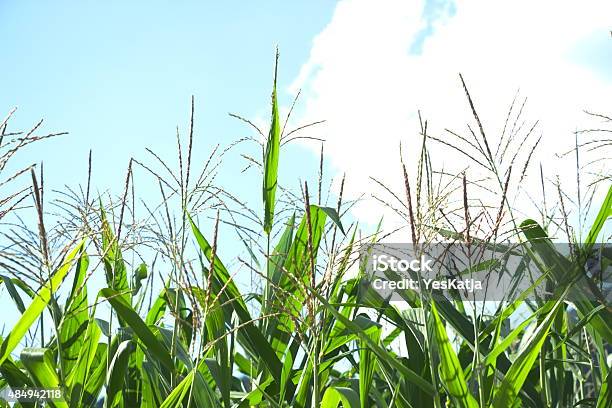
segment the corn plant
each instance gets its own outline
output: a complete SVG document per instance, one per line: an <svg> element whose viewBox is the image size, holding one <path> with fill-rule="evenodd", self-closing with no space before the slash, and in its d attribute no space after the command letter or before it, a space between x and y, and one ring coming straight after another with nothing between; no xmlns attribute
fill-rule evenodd
<svg viewBox="0 0 612 408"><path fill-rule="evenodd" d="M299 137L281 122L277 94L278 54L272 88L270 128L266 135L248 119L232 115L250 125L262 138L247 137L224 150L215 148L198 175L192 167L194 105L192 100L186 151L177 133L178 170L151 150L154 165L135 159L130 160L121 195L91 194L92 155L89 159L86 189L64 191L57 202L60 221L55 228L46 228L42 176L32 173L36 225L11 229L13 243L2 249L3 284L22 316L0 339L0 406L9 406L7 389L40 388L61 390L61 399L18 401L14 406L89 407L420 407L611 407L610 349L612 313L596 276L586 275L591 293L574 283L598 250L600 265L609 265L604 225L612 213L612 187L608 191L583 240L571 233L562 190L555 216L542 217L544 222L520 219L511 203L509 184L522 182L539 139L529 146L521 174L511 177L518 155L505 156L517 133L503 134L494 154L462 76L461 80L477 126L471 140L454 132L461 145L428 134L426 121L421 123L418 159L412 168L401 162L405 197L387 188L393 199L384 203L405 219L406 239L421 246L437 242L460 242L475 250L486 247L503 252L514 246L522 257L518 267L503 265L504 271L519 281L529 267L546 271L540 281L555 292L552 299L533 298L534 286L496 303L492 311L451 298L441 298L422 291L400 290L401 307L363 283L368 276L358 254L364 246L383 241L389 233L382 224L367 234L346 215L353 202L343 199L343 186L329 207L322 198L323 165L319 173L316 199L305 182L297 194L284 186L282 145ZM215 181L219 162L228 151L245 143L257 143L262 158L244 156L260 178L262 187L260 213ZM451 174L434 170L431 144L442 142L459 150L486 170L498 205L475 204L469 189L483 181L472 181L465 173ZM133 173L138 168L154 179L162 200L157 207L145 202L137 210ZM229 228L246 250L229 261L222 256ZM554 245L553 230L567 231L572 252L562 254ZM260 285L249 292L240 289L245 271ZM488 262L471 267L499 272L500 263ZM87 291L97 287L93 275L104 283L94 295ZM592 187L610 181L608 175Z"/></svg>

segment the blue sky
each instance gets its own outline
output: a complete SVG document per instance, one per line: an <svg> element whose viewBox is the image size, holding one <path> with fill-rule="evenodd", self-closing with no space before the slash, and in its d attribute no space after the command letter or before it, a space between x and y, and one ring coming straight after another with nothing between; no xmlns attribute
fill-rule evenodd
<svg viewBox="0 0 612 408"><path fill-rule="evenodd" d="M198 157L206 156L215 143L226 144L249 132L244 126L228 116L229 111L251 118L268 116L275 45L279 46L281 53L279 95L281 102L288 103L291 98L284 90L308 56L312 39L329 21L334 5L331 1L293 3L278 1L254 2L223 1L83 2L55 1L51 2L21 1L0 3L2 49L5 63L0 66L0 106L3 111L18 106L11 128L28 128L41 117L45 119L44 131L69 131L69 135L32 148L19 159L23 161L44 161L48 184L55 188L83 183L88 151L93 149L95 181L101 189L116 186L120 191L129 157L145 157L144 148L148 146L169 160L174 159L176 125L184 131L188 122L190 95L196 96L196 143Z"/></svg>

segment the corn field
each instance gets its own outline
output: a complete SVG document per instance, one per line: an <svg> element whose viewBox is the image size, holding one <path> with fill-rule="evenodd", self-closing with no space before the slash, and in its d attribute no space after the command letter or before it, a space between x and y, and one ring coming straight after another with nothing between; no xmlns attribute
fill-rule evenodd
<svg viewBox="0 0 612 408"><path fill-rule="evenodd" d="M510 108L508 129L497 140L485 132L463 76L459 79L471 111L472 134L429 135L426 120L421 120L417 143L408 144L418 161L397 159L404 186L398 192L381 181L378 204L403 219L399 239L417 245L454 242L473 248L522 249L519 267L488 261L470 268L509 275L518 282L532 267L544 272L538 283L554 293L550 298L533 297L535 286L492 303L470 302L411 289L397 290L402 302L392 302L363 282L367 275L359 251L366 245L383 242L392 233L383 220L373 232L361 227L350 211L356 201L343 198L344 177L337 192L322 199L323 165L316 184L287 179L282 172L284 144L299 138L301 127L290 130L279 113L274 72L269 130L262 131L250 120L234 115L254 135L214 149L205 163L192 162L198 139L193 130L196 107L193 98L187 135L177 137L177 161L169 164L151 150L146 159L131 159L118 195L98 194L91 182L92 154L88 160L87 182L81 187L53 193L45 191L43 166L22 165L19 153L31 143L51 143L58 134L40 135L40 124L27 132L12 131L10 113L1 125L2 216L0 258L0 291L20 313L16 324L2 329L0 341L0 406L75 408L88 407L295 407L300 408L433 407L612 407L612 310L607 302L605 278L588 270L594 259L602 272L612 263L606 222L612 214L612 191L609 174L591 174L588 167L576 166L581 188L577 195L564 190L561 183L541 175L542 190L557 192L529 215L514 208L513 194L525 179L539 142L536 135L510 125L518 108ZM218 167L228 152L245 145L253 147L248 166L261 184L261 202L254 206L216 181ZM585 150L603 162L608 158L612 117L588 113L600 126L575 143L576 161ZM486 175L478 180L466 173L449 174L435 167L432 158L442 146ZM156 203L140 201L134 192L135 171L143 175L161 199ZM19 389L59 390L54 398L9 398ZM574 284L576 275L588 280L588 289ZM491 198L486 202L474 198L481 189ZM8 160L21 170L7 175ZM568 243L568 253L557 250L556 242Z"/></svg>

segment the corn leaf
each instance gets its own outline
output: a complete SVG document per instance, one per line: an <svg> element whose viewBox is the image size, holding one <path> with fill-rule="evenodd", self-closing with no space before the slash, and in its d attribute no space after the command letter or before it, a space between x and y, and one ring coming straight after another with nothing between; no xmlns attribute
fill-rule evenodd
<svg viewBox="0 0 612 408"><path fill-rule="evenodd" d="M196 371L192 369L185 378L177 385L163 402L159 408L178 408L183 406L183 401L191 388L193 383Z"/></svg>
<svg viewBox="0 0 612 408"><path fill-rule="evenodd" d="M282 365L273 349L260 331L252 322L253 320L249 313L243 297L229 273L219 258L215 256L214 262L214 277L213 289L215 294L219 293L219 301L223 304L227 304L235 311L240 323L245 325L242 329L245 336L241 338L247 343L242 345L247 347L249 352L255 355L260 355L264 364L269 368L274 378L280 381L280 376L282 369ZM189 217L193 232L197 242L202 252L210 262L212 259L212 247L197 227L193 220ZM226 323L231 324L231 313L225 313Z"/></svg>
<svg viewBox="0 0 612 408"><path fill-rule="evenodd" d="M441 319L436 308L435 302L432 301L432 305L431 310L435 325L434 329L435 337L440 358L440 377L452 398L460 407L473 408L478 407L478 403L468 390L463 371L458 358L448 338L444 324Z"/></svg>
<svg viewBox="0 0 612 408"><path fill-rule="evenodd" d="M612 405L612 376L609 370L602 384L597 402L597 408L610 408Z"/></svg>
<svg viewBox="0 0 612 408"><path fill-rule="evenodd" d="M323 396L321 403L321 408L337 408L341 403L343 408L356 408L360 407L359 397L353 389L344 387L328 387L326 391Z"/></svg>
<svg viewBox="0 0 612 408"><path fill-rule="evenodd" d="M528 219L521 224L520 228L529 241L529 246L533 249L529 253L534 263L542 265L540 269L549 269L557 284L566 280L568 276L574 276L579 273L584 273L578 261L573 263L558 253L545 231L541 228L537 222ZM609 323L612 322L612 312L604 308L600 313L596 314L590 319L589 324L603 336L608 342L612 342L612 328ZM590 314L597 306L584 292L582 285L576 285L577 287L569 289L574 303L581 318ZM589 279L586 275L583 279Z"/></svg>
<svg viewBox="0 0 612 408"><path fill-rule="evenodd" d="M376 356L368 347L367 343L360 339L359 344L359 391L360 407L363 408L369 407L368 401L368 397L373 380L376 367ZM372 329L370 337L373 342L379 343L382 330L380 326L375 326L375 330Z"/></svg>
<svg viewBox="0 0 612 408"><path fill-rule="evenodd" d="M597 238L605 223L608 218L612 216L612 185L611 185L599 211L593 223L585 242L586 252L589 252L590 250L596 242Z"/></svg>
<svg viewBox="0 0 612 408"><path fill-rule="evenodd" d="M55 369L51 350L44 348L26 348L21 353L20 357L22 362L37 386L45 389L60 388L60 382ZM68 408L68 404L62 399L57 400L49 400L49 404L55 408Z"/></svg>
<svg viewBox="0 0 612 408"><path fill-rule="evenodd" d="M426 380L400 362L386 350L373 341L361 328L343 315L333 306L328 303L326 299L314 290L310 288L308 288L312 295L316 297L323 307L327 310L348 329L354 332L377 356L380 362L385 362L395 369L404 377L405 381L411 382L430 395L434 395L434 387Z"/></svg>
<svg viewBox="0 0 612 408"><path fill-rule="evenodd" d="M277 84L278 54L277 51L272 96L272 108L271 123L268 137L265 148L264 157L263 193L264 211L264 231L269 235L272 228L274 215L275 203L275 195L278 182L278 167L280 148L280 141L281 135L277 96Z"/></svg>
<svg viewBox="0 0 612 408"><path fill-rule="evenodd" d="M0 275L0 282L3 282L9 294L12 299L20 313L25 313L25 306L21 297L16 289L13 279L3 275ZM18 278L13 278L16 279Z"/></svg>
<svg viewBox="0 0 612 408"><path fill-rule="evenodd" d="M68 374L75 365L80 354L89 322L87 296L87 289L85 282L89 263L89 259L86 253L82 253L76 265L75 275L71 292L67 301L65 310L59 328L59 335L61 347L61 357L63 360L63 370Z"/></svg>
<svg viewBox="0 0 612 408"><path fill-rule="evenodd" d="M86 395L87 391L86 386L90 381L93 369L96 367L96 357L100 358L100 353L104 354L104 360L103 365L105 370L106 364L106 357L105 353L106 348L106 344L102 343L98 343L101 333L100 329L94 321L96 307L92 307L89 317L89 321L87 325L87 329L82 340L76 363L67 376L66 383L70 389L71 401L71 407L79 407L81 401L87 398Z"/></svg>
<svg viewBox="0 0 612 408"><path fill-rule="evenodd" d="M120 246L115 235L108 222L105 211L102 208L100 217L102 222L102 248L104 268L106 273L106 279L108 287L116 291L130 303L131 301L131 294L129 288L125 263L122 255Z"/></svg>
<svg viewBox="0 0 612 408"><path fill-rule="evenodd" d="M128 365L131 354L135 351L135 345L131 340L127 340L120 343L109 365L109 369L106 390L106 407L111 408L121 405L122 393L123 388Z"/></svg>
<svg viewBox="0 0 612 408"><path fill-rule="evenodd" d="M100 295L107 299L119 317L121 317L129 326L142 343L146 346L146 350L150 352L157 357L163 366L172 371L174 370L174 365L167 349L162 343L160 343L151 330L127 301L115 291L109 288L105 288L100 291Z"/></svg>
<svg viewBox="0 0 612 408"><path fill-rule="evenodd" d="M496 393L492 404L494 408L504 408L513 406L516 399L543 346L552 324L558 311L564 303L562 298L556 302L551 310L537 328L524 348L519 352L517 357L506 374L499 388Z"/></svg>
<svg viewBox="0 0 612 408"><path fill-rule="evenodd" d="M0 366L7 359L23 338L29 329L42 313L50 300L53 293L57 291L69 271L73 261L82 250L85 242L81 242L77 247L66 256L61 265L52 275L50 281L45 284L39 291L12 330L4 340L0 346Z"/></svg>

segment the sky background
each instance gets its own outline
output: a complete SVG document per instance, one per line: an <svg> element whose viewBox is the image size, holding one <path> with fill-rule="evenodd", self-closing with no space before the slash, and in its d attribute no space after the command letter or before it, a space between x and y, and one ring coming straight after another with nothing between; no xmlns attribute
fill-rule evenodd
<svg viewBox="0 0 612 408"><path fill-rule="evenodd" d="M527 98L522 114L527 129L538 119L534 134L542 137L541 147L535 153L533 170L539 162L552 179L558 174L570 191L575 191L573 170L576 163L556 159L555 154L567 151L574 142L574 130L602 126L583 113L584 109L600 113L609 112L612 107L612 40L608 15L612 15L612 3L595 1L580 2L520 1L385 1L380 3L363 0L338 2L330 23L314 38L309 57L292 85L292 89L304 88L307 96L305 117L314 118L324 116L328 121L320 133L326 136L326 151L333 167L345 170L350 174L349 193L376 189L367 178L374 176L394 186L401 186L398 146L401 141L408 156L413 158L419 147L417 111L428 121L430 135L449 140L445 128L468 136L466 122L475 126L458 74L463 74L491 144L496 145L501 135L509 106L518 92L518 105ZM456 152L449 152L434 144L432 154L438 165L461 172L465 169L473 179L478 171ZM365 204L356 210L360 219L372 219L380 214ZM539 183L539 175L526 179L525 186Z"/></svg>
<svg viewBox="0 0 612 408"><path fill-rule="evenodd" d="M44 117L43 132L68 131L70 135L31 147L19 160L44 163L48 187L59 189L85 182L87 154L92 149L95 186L120 193L129 158L147 159L146 146L170 162L176 162L175 126L186 134L191 94L196 97L195 158L203 161L215 144L227 145L252 131L227 115L230 111L251 119L266 130L269 114L269 98L275 45L280 48L279 97L285 113L298 89L303 91L293 122L294 126L325 118L327 123L312 129L311 135L325 139L326 163L333 174L349 173L347 194L351 197L374 188L368 176L392 180L399 175L397 146L401 140L408 152L418 150L416 112L420 108L434 135L446 128L462 131L470 117L457 74L463 73L489 134L499 133L514 94L529 98L525 111L539 121L544 143L560 148L585 121L582 109L609 112L612 83L612 40L607 16L612 15L608 2L590 1L578 3L532 2L447 1L443 0L401 1L348 0L303 2L106 2L2 2L0 32L5 63L0 66L0 105L5 112L17 106L11 129L26 129ZM320 144L306 141L286 150L280 168L290 181L315 174ZM223 182L236 183L246 162L236 154L226 159L227 171L221 172ZM367 204L359 215L374 223ZM544 148L539 161L554 166ZM143 183L141 194L147 194L148 183Z"/></svg>
<svg viewBox="0 0 612 408"><path fill-rule="evenodd" d="M513 96L528 97L527 122L538 119L543 143L535 158L552 177L558 175L571 186L571 166L554 156L573 144L575 129L594 124L582 111L611 113L612 73L611 3L603 1L562 2L543 1L341 0L306 2L168 1L0 2L0 34L3 62L0 66L0 111L18 107L8 130L27 129L44 117L41 134L66 130L70 134L29 147L13 165L44 162L47 190L86 183L87 153L93 150L93 178L96 189L120 194L130 157L152 163L144 148L149 147L169 162L176 163L176 125L186 135L191 94L196 99L194 163L203 162L215 144L225 145L252 133L248 127L227 115L230 111L251 119L266 131L275 47L280 48L279 99L285 114L299 88L303 91L290 128L323 118L327 122L306 134L325 139L326 172L331 176L348 173L346 196L350 198L381 192L368 177L375 176L401 191L398 145L401 140L409 158L419 149L417 109L430 121L432 134L442 134L444 127L463 131L471 116L457 74L462 72L491 137L498 136ZM280 157L281 182L297 190L299 178L316 181L320 144L309 141L293 143ZM243 192L252 207L260 208L260 180L244 176L240 171L247 163L237 154L227 157L219 181ZM382 214L366 201L352 213L366 224L375 224ZM459 156L440 151L438 158L441 164L461 170L466 161ZM158 192L155 181L139 184L137 194L146 199ZM260 154L254 147L249 154Z"/></svg>
<svg viewBox="0 0 612 408"><path fill-rule="evenodd" d="M84 182L88 151L93 150L96 184L103 188L117 186L120 190L130 156L142 158L145 147L150 147L165 158L172 158L176 148L175 128L178 124L183 132L188 124L190 96L196 97L196 152L205 157L217 142L225 145L248 133L248 128L227 115L231 111L250 118L268 115L275 47L279 46L282 53L280 99L287 104L292 98L285 89L308 57L312 39L329 22L334 4L323 1L289 5L284 2L176 2L46 2L27 1L0 3L0 34L7 63L0 67L1 87L0 104L5 112L17 105L18 109L12 124L12 128L29 128L42 117L45 121L44 132L69 131L70 135L43 146L34 146L22 160L45 161L48 182L57 187Z"/></svg>

